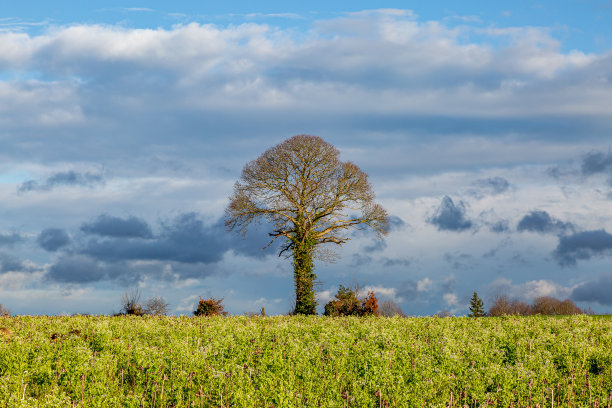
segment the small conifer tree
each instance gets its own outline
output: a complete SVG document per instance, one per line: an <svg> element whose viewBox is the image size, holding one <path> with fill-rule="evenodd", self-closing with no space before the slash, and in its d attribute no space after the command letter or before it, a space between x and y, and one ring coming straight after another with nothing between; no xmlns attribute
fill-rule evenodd
<svg viewBox="0 0 612 408"><path fill-rule="evenodd" d="M482 299L480 299L476 291L475 291L470 301L470 306L469 308L470 312L468 316L471 317L481 317L485 315L484 306Z"/></svg>

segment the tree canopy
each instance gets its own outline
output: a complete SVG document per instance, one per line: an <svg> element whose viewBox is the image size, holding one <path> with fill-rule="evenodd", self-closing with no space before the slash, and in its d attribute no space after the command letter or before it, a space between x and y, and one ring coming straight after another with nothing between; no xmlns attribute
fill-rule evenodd
<svg viewBox="0 0 612 408"><path fill-rule="evenodd" d="M374 202L375 196L366 173L353 163L339 161L339 150L319 137L308 135L296 135L269 149L244 167L240 180L236 182L226 213L226 228L244 233L251 224L264 220L272 225L270 244L281 237L282 241L279 256L288 251L293 253L296 291L296 313L316 314L313 284L315 276L313 272L313 256L320 255L319 245L326 243L342 244L348 242L351 229L372 228L380 237L388 232L388 216L383 207Z"/></svg>

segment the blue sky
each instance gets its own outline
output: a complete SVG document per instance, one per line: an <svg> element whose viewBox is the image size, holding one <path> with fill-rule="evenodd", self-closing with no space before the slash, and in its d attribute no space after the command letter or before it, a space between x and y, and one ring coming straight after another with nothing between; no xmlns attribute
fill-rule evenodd
<svg viewBox="0 0 612 408"><path fill-rule="evenodd" d="M423 315L445 310L464 315L474 289L487 301L502 293L529 301L544 295L570 299L604 313L612 307L612 41L612 3L604 1L473 2L381 3L364 2L241 2L208 4L199 2L59 2L2 3L0 22L0 302L17 314L108 313L118 310L122 292L139 287L144 297L160 295L169 300L173 314L190 313L199 297L221 297L232 314L257 311L262 307L272 314L289 312L292 301L291 262L261 249L267 242L264 228L251 232L246 240L223 230L223 209L244 164L286 138L301 133L320 135L369 174L380 203L393 215L394 228L384 242L360 233L338 251L336 263L317 263L319 301L322 306L341 284L358 284L400 304L408 314Z"/></svg>

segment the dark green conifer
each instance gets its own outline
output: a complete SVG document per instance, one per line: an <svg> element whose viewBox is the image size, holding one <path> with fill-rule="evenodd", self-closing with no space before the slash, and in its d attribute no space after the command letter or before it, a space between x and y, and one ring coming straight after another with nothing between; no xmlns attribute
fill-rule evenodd
<svg viewBox="0 0 612 408"><path fill-rule="evenodd" d="M470 308L469 306L470 313L467 315L470 317L481 317L485 315L484 306L483 302L479 297L476 291L475 291L470 301Z"/></svg>

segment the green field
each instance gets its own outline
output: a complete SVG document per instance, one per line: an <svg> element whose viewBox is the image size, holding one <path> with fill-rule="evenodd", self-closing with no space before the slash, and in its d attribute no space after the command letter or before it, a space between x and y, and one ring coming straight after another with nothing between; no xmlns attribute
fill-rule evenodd
<svg viewBox="0 0 612 408"><path fill-rule="evenodd" d="M124 407L384 407L483 407L487 406L546 407L610 407L612 402L612 319L583 316L556 318L530 317L478 318L381 318L261 317L200 318L182 317L20 317L0 317L0 407Z"/></svg>

